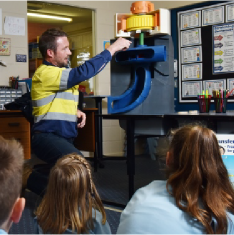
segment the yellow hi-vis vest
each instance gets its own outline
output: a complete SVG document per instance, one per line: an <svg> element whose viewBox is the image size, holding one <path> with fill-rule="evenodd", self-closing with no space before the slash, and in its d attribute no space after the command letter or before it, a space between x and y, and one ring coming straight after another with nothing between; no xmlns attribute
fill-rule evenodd
<svg viewBox="0 0 234 235"><path fill-rule="evenodd" d="M69 73L71 69L61 68L42 64L36 71L32 79L32 87L31 94L33 109L34 121L36 130L50 132L57 132L58 134L66 128L72 132L66 137L73 137L77 135L76 125L77 121L77 114L78 98L79 94L78 89L79 85L76 85L71 88L67 89L67 84ZM51 121L53 121L53 130L48 130L51 125ZM55 124L58 126L58 130L54 129ZM72 130L70 129L72 124Z"/></svg>

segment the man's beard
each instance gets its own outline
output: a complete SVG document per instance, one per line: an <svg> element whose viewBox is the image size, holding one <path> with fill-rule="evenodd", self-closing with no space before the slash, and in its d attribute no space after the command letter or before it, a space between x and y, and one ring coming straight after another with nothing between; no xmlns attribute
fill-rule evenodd
<svg viewBox="0 0 234 235"><path fill-rule="evenodd" d="M60 67L67 67L68 66L68 62L57 62L59 68Z"/></svg>

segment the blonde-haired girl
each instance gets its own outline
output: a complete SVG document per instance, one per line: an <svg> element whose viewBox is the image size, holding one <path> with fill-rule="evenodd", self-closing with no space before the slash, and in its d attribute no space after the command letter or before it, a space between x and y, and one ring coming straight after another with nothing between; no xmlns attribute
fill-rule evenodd
<svg viewBox="0 0 234 235"><path fill-rule="evenodd" d="M91 169L89 163L82 157L76 153L72 153L65 156L58 160L54 167L51 169L47 190L36 212L37 217L35 219L37 223L36 232L41 234L44 233L58 234L67 233L74 233L83 234L87 233L102 234L110 234L111 232L108 222L106 220L106 216L104 208L98 193L93 182L91 174Z"/></svg>

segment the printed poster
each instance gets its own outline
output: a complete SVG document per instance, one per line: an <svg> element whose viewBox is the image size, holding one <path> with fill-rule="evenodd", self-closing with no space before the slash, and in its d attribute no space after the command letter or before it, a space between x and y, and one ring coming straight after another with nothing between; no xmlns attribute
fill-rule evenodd
<svg viewBox="0 0 234 235"><path fill-rule="evenodd" d="M202 51L201 46L198 46L194 47L186 47L181 49L182 61L182 63L188 63L201 62L202 60Z"/></svg>
<svg viewBox="0 0 234 235"><path fill-rule="evenodd" d="M229 23L231 24L225 24L221 25L213 26L213 74L224 73L229 73L234 71L234 23Z"/></svg>
<svg viewBox="0 0 234 235"><path fill-rule="evenodd" d="M0 56L5 55L10 55L11 49L10 51L11 47L11 40L10 38L6 38L0 37Z"/></svg>
<svg viewBox="0 0 234 235"><path fill-rule="evenodd" d="M202 93L202 82L200 81L197 81L193 82L182 82L182 96L183 98L196 97L197 99L197 95Z"/></svg>
<svg viewBox="0 0 234 235"><path fill-rule="evenodd" d="M181 14L181 28L182 30L190 28L197 27L201 26L201 12L199 11L193 11L195 12L190 12L185 14Z"/></svg>
<svg viewBox="0 0 234 235"><path fill-rule="evenodd" d="M199 27L198 29L194 29L190 30L181 31L181 47L190 46L194 45L201 44L201 30Z"/></svg>
<svg viewBox="0 0 234 235"><path fill-rule="evenodd" d="M110 45L110 41L109 40L107 41L103 41L103 50L106 50Z"/></svg>
<svg viewBox="0 0 234 235"><path fill-rule="evenodd" d="M203 26L216 24L220 23L224 23L224 8L225 7L221 6L216 8L211 8L204 10L202 10L203 20Z"/></svg>
<svg viewBox="0 0 234 235"><path fill-rule="evenodd" d="M209 94L212 94L213 96L212 91L213 90L225 90L226 88L226 80L224 79L220 79L218 80L209 80L203 81L203 84L204 90L208 90Z"/></svg>
<svg viewBox="0 0 234 235"><path fill-rule="evenodd" d="M227 79L227 88L230 92L234 87L234 78L231 78ZM233 96L234 95L234 91L233 91L230 96Z"/></svg>
<svg viewBox="0 0 234 235"><path fill-rule="evenodd" d="M225 167L226 166L229 176L229 178L233 185L234 185L234 135L226 134L216 134L220 148L220 150Z"/></svg>
<svg viewBox="0 0 234 235"><path fill-rule="evenodd" d="M226 5L226 22L234 21L234 4L230 5Z"/></svg>
<svg viewBox="0 0 234 235"><path fill-rule="evenodd" d="M18 35L25 36L25 18L21 18L17 17L6 16L5 19L4 26L5 34L8 35Z"/></svg>
<svg viewBox="0 0 234 235"><path fill-rule="evenodd" d="M201 63L197 63L195 64L190 64L182 65L182 81L187 80L201 80L202 78L202 65Z"/></svg>
<svg viewBox="0 0 234 235"><path fill-rule="evenodd" d="M0 35L2 35L2 9L0 7Z"/></svg>

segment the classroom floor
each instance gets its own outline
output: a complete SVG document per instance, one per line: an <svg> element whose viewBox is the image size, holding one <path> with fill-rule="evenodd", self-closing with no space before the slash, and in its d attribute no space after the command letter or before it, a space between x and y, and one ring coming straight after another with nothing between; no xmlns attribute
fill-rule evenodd
<svg viewBox="0 0 234 235"><path fill-rule="evenodd" d="M126 160L108 160L104 162L105 167L101 169L99 167L98 171L93 173L95 184L100 195L103 200L114 202L126 205L128 201L128 178L127 173ZM142 187L150 183L151 181L156 180L165 179L164 174L162 170L164 166L157 160L152 160L149 155L140 155L135 157L135 189ZM9 234L34 234L34 224L33 220L34 216L33 212L36 208L41 199L35 194L27 190L25 194L26 202L26 206L21 219L18 224L13 224ZM112 234L116 233L118 226L122 208L116 206L104 204L107 218L111 228Z"/></svg>

